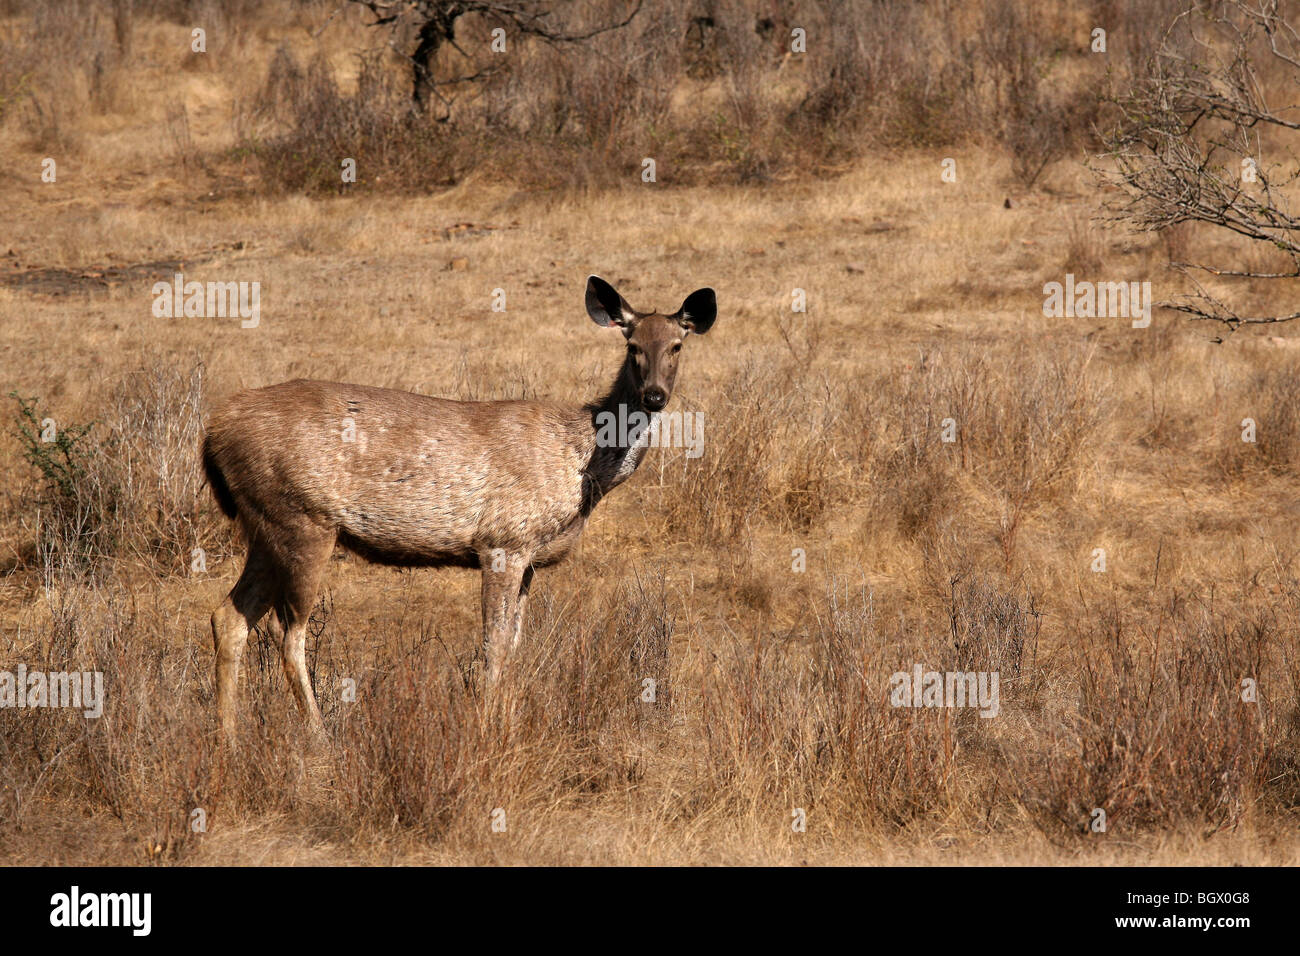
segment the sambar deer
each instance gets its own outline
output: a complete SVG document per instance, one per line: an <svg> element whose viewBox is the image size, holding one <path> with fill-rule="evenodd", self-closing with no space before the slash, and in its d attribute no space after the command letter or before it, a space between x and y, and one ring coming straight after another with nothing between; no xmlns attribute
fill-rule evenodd
<svg viewBox="0 0 1300 956"><path fill-rule="evenodd" d="M597 325L622 329L627 351L611 389L594 403L566 404L544 401L454 401L395 390L304 379L238 393L223 403L210 418L203 446L203 468L222 511L241 525L249 552L236 585L212 616L218 720L227 739L234 735L237 673L250 629L273 608L284 633L282 662L293 693L314 732L324 734L321 716L311 687L305 657L306 626L325 567L336 543L373 562L403 566L461 566L482 569L482 633L489 682L497 680L507 655L519 642L524 608L535 568L558 563L574 546L595 504L636 470L649 443L650 427L671 397L684 337L707 332L717 318L714 290L698 289L672 315L635 311L609 283L592 275L586 286L586 310ZM611 415L633 422L633 428L601 428Z"/></svg>

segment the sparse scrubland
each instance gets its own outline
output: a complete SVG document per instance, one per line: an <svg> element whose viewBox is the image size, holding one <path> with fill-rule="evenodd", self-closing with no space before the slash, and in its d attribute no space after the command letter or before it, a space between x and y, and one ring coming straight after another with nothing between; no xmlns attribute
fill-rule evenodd
<svg viewBox="0 0 1300 956"><path fill-rule="evenodd" d="M567 45L525 39L485 80L440 86L447 102L413 111L403 44L351 3L0 2L0 385L6 396L0 458L0 667L104 672L105 713L0 708L0 860L9 863L1292 863L1300 861L1300 340L1290 325L1222 331L1157 307L1146 329L1123 318L1045 318L1042 286L1065 277L1151 283L1157 297L1182 291L1170 258L1234 248L1208 228L1147 235L1098 217L1108 191L1095 172L1109 100L1138 74L1179 3L649 2L628 27ZM308 376L461 398L597 398L622 361L622 338L583 315L583 279L595 271L641 309L670 308L702 284L718 290L718 324L686 350L672 407L704 415L704 456L661 447L596 512L573 559L537 575L520 653L496 694L482 688L477 574L456 570L395 570L336 553L310 628L309 665L333 746L311 747L281 671L276 629L264 622L244 657L239 750L222 755L213 718L211 610L235 581L244 549L204 485L197 452L207 410L233 390ZM261 283L261 320L155 316L151 287L173 278ZM925 670L999 673L1000 709L891 707L891 674ZM568 9L572 29L621 15L629 4L589 2ZM458 45L485 44L489 25L468 19ZM1282 312L1295 279L1256 293ZM793 27L807 30L807 53L786 55ZM449 47L439 77L468 72ZM1108 28L1108 52L1088 50L1096 25ZM192 28L206 28L207 53L191 52Z"/></svg>

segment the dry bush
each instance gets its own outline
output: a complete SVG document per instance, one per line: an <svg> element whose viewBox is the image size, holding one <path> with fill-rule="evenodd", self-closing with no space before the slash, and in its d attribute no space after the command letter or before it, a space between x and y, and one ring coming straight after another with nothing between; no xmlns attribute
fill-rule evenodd
<svg viewBox="0 0 1300 956"><path fill-rule="evenodd" d="M293 54L282 47L271 62L263 88L238 117L243 149L258 157L267 182L281 188L310 190L341 189L340 162L346 157L357 160L358 185L416 192L455 181L472 169L506 175L519 182L545 185L607 183L636 168L646 150L664 160L656 141L680 75L679 49L672 21L680 4L656 4L626 30L602 35L585 44L554 47L517 40L517 52L479 84L450 84L436 119L413 110L406 76L381 54L363 53L355 92L342 92L326 59L318 55L304 69ZM445 79L465 72L464 62L439 63L436 73ZM486 30L484 23L466 23L467 35Z"/></svg>
<svg viewBox="0 0 1300 956"><path fill-rule="evenodd" d="M195 464L202 435L205 393L204 367L198 362L185 369L162 363L129 374L110 402L111 450L107 466L116 471L119 516L126 553L163 573L182 573L190 568L195 547L214 551L225 536L220 525L202 518L201 507L211 514L202 472Z"/></svg>
<svg viewBox="0 0 1300 956"><path fill-rule="evenodd" d="M764 806L797 807L831 813L853 806L869 817L898 824L945 805L955 770L955 737L944 712L890 708L888 676L896 671L910 671L915 657L876 631L867 600L861 598L846 609L837 608L808 647L761 640L747 646L734 642L705 679L699 723L706 742L708 802L735 816L762 815ZM706 800L698 791L694 797L697 804Z"/></svg>
<svg viewBox="0 0 1300 956"><path fill-rule="evenodd" d="M1169 27L1177 15L1195 6L1195 0L1095 0L1092 6L1090 23L1106 26L1108 42L1107 56L1118 60L1120 74L1131 77L1138 75L1147 69L1151 57L1162 43L1170 43L1172 48L1184 53L1190 52L1187 38L1177 33L1169 35Z"/></svg>
<svg viewBox="0 0 1300 956"><path fill-rule="evenodd" d="M1106 388L1090 377L1091 354L1044 360L1033 350L1027 347L996 361L966 357L950 374L948 393L958 425L958 445L964 470L999 501L998 540L1007 569L1015 562L1019 533L1027 516L1042 505L1074 491L1091 456L1106 414Z"/></svg>
<svg viewBox="0 0 1300 956"><path fill-rule="evenodd" d="M1009 0L993 0L983 6L983 33L982 64L991 90L992 114L997 120L997 137L1011 155L1013 176L1023 187L1031 188L1047 167L1063 156L1091 124L1101 104L1094 90L1044 84L1052 49L1059 40L1038 8Z"/></svg>
<svg viewBox="0 0 1300 956"><path fill-rule="evenodd" d="M706 431L703 456L690 460L680 451L665 467L660 500L668 527L688 535L700 529L708 541L730 540L746 531L751 521L760 513L767 496L767 480L775 445L775 434L768 422L777 420L781 409L770 407L781 399L771 385L772 370L756 363L746 363L716 402L705 404Z"/></svg>
<svg viewBox="0 0 1300 956"><path fill-rule="evenodd" d="M1048 357L1027 345L1012 353L996 355L968 352L924 354L912 369L892 372L878 385L858 391L872 406L845 417L851 420L875 422L877 430L861 453L868 456L865 467L882 512L896 514L900 530L913 537L929 529L953 508L963 482L970 482L1001 500L1004 550L1011 552L1021 519L1059 492L1072 490L1094 446L1107 410L1107 387L1090 373L1090 356ZM943 442L945 430L956 440Z"/></svg>
<svg viewBox="0 0 1300 956"><path fill-rule="evenodd" d="M17 856L31 844L27 831L63 814L115 819L137 863L201 860L205 830L272 816L338 843L435 843L477 851L495 845L490 813L501 807L510 833L526 844L566 812L645 812L668 824L732 822L775 830L792 807L803 807L835 832L898 830L920 825L1000 827L1019 803L1051 838L1085 829L1092 806L1105 807L1113 831L1236 826L1262 794L1287 807L1297 791L1294 707L1284 700L1297 678L1282 635L1267 621L1236 624L1180 608L1150 637L1094 627L1069 670L1039 671L1037 600L1020 585L988 573L952 581L945 616L878 625L870 596L833 583L806 638L731 640L715 654L671 657L675 615L661 577L638 578L601 596L608 610L544 591L498 694L482 693L477 652L456 655L424 624L413 641L385 632L338 638L327 598L313 616L310 662L333 741L333 754L314 754L282 676L275 634L256 632L245 661L238 750L220 759L214 737L207 629L196 621L177 642L167 610L121 599L120 590L80 581L50 583L46 606L0 642L0 666L105 672L105 715L93 721L66 710L0 710L0 849ZM890 676L920 663L926 670L999 672L999 715L985 720L972 709L891 707ZM70 850L84 858L122 860L121 839L109 846ZM1238 703L1242 676L1258 679L1262 704ZM358 681L355 704L339 694L344 676ZM657 681L655 702L641 700L647 676Z"/></svg>
<svg viewBox="0 0 1300 956"><path fill-rule="evenodd" d="M808 26L810 50L806 93L786 118L787 128L829 161L849 158L869 144L928 147L955 144L975 130L976 84L973 43L963 38L960 25L942 3L928 6L890 0L880 3L803 4L790 17L791 22Z"/></svg>
<svg viewBox="0 0 1300 956"><path fill-rule="evenodd" d="M36 401L19 398L17 428L27 459L41 479L30 526L35 563L45 570L95 571L114 561L130 560L166 574L189 571L197 548L216 554L228 539L228 532L204 515L203 477L195 463L202 432L204 383L201 363L184 370L161 363L129 374L104 401L103 416L81 426L55 420L54 441L44 441L46 413Z"/></svg>
<svg viewBox="0 0 1300 956"><path fill-rule="evenodd" d="M103 441L97 431L98 421L78 424L57 419L34 398L27 398L14 392L9 395L17 402L14 431L24 458L38 476L39 485L29 499L33 507L21 518L32 542L27 560L47 573L52 570L82 572L90 569L117 549L112 520L115 509L116 490L110 477L101 470Z"/></svg>
<svg viewBox="0 0 1300 956"><path fill-rule="evenodd" d="M473 169L537 187L605 186L635 182L642 157L655 157L660 183L760 182L805 171L832 171L870 145L939 147L996 139L1010 151L1017 177L1032 185L1046 166L1087 137L1101 104L1103 84L1062 74L1058 28L1021 0L1002 0L981 19L947 2L789 3L775 9L753 0L719 0L702 9L684 0L646 5L629 25L579 43L546 44L524 37L512 38L511 56L481 64L445 44L433 66L439 97L429 116L412 109L409 62L386 54L373 33L356 40L364 64L356 92L343 93L322 55L301 69L283 49L270 64L264 89L240 119L244 149L259 157L265 182L275 188L325 190L340 189L339 164L344 157L358 158L359 186L414 192L457 180ZM462 49L478 49L491 23L467 16L457 37ZM593 2L558 11L571 24L604 22L608 11ZM791 53L791 30L796 26L807 31L807 53ZM411 36L389 38L404 50Z"/></svg>
<svg viewBox="0 0 1300 956"><path fill-rule="evenodd" d="M1139 400L1127 414L1116 413L1116 420L1130 420L1136 430L1133 439L1140 447L1155 449L1193 446L1201 427L1199 419L1202 409L1189 407L1183 402L1177 388L1183 367L1183 330L1176 322L1154 322L1142 335L1132 337L1131 370L1125 374L1138 382Z"/></svg>
<svg viewBox="0 0 1300 956"><path fill-rule="evenodd" d="M963 456L963 465L999 493L1014 500L1035 504L1057 489L1069 491L1090 456L1106 413L1108 389L1091 374L1091 353L1045 360L1040 351L1026 346L1004 357L966 357L950 372L948 391L959 417L958 444Z"/></svg>
<svg viewBox="0 0 1300 956"><path fill-rule="evenodd" d="M673 97L683 71L679 29L686 3L676 0L647 6L627 28L599 35L586 43L571 47L526 47L524 63L487 86L482 101L485 127L515 129L532 143L563 151L566 144L587 149L607 162L617 162L616 153L638 145L656 155L654 137L669 119Z"/></svg>
<svg viewBox="0 0 1300 956"><path fill-rule="evenodd" d="M831 590L818 628L800 645L761 639L747 646L734 641L704 678L699 725L706 744L706 785L696 789L692 800L728 814L772 816L772 806L818 808L838 826L871 829L884 825L902 827L920 818L943 816L965 808L984 815L992 798L987 775L960 757L964 744L976 742L986 731L974 709L893 707L890 698L890 677L919 663L927 670L1014 669L1019 677L1025 640L1036 640L1036 626L1025 626L1033 615L1013 597L986 586L962 590L954 613L962 622L955 642L945 639L943 628L905 621L894 631L878 627L869 594Z"/></svg>
<svg viewBox="0 0 1300 956"><path fill-rule="evenodd" d="M1066 250L1062 268L1067 273L1074 274L1077 278L1092 281L1092 277L1098 276L1106 257L1106 248L1099 229L1096 225L1085 217L1079 216L1071 219L1067 225L1066 234Z"/></svg>
<svg viewBox="0 0 1300 956"><path fill-rule="evenodd" d="M189 112L186 105L182 102L168 108L166 124L168 137L173 148L173 157L183 168L201 164L202 158L195 146L193 139Z"/></svg>
<svg viewBox="0 0 1300 956"><path fill-rule="evenodd" d="M659 579L620 587L610 611L602 617L581 619L546 605L530 624L530 633L491 695L484 694L468 660L457 660L441 643L428 640L397 656L388 649L358 683L357 704L340 718L339 797L350 819L363 829L409 831L427 839L488 833L490 812L504 808L509 827L523 821L535 826L538 814L576 805L597 795L635 786L643 774L642 754L668 720L673 696L668 654L673 627ZM641 702L644 678L657 681L656 702Z"/></svg>
<svg viewBox="0 0 1300 956"><path fill-rule="evenodd" d="M950 582L949 617L953 653L952 664L954 670L996 672L1002 675L1002 687L1014 686L1018 698L1030 698L1036 689L1038 640L1041 627L1041 615L1035 596L1026 587L1022 597L986 572L968 577L955 577Z"/></svg>
<svg viewBox="0 0 1300 956"><path fill-rule="evenodd" d="M136 864L183 860L198 849L208 828L218 821L229 824L244 814L309 812L313 790L301 753L306 742L299 717L284 686L258 695L256 718L246 722L236 753L218 760L212 712L210 639L204 619L184 628L183 640L173 640L174 622L170 612L131 600L119 581L102 584L70 574L59 574L44 587L47 608L24 630L0 644L0 669L13 670L20 661L31 670L103 673L103 715L89 719L78 709L42 708L0 710L0 760L8 786L3 790L14 813L0 815L0 845L17 840L26 826L65 814L74 819L103 816L117 820ZM120 863L120 844L104 851Z"/></svg>
<svg viewBox="0 0 1300 956"><path fill-rule="evenodd" d="M863 484L871 498L872 512L893 515L899 531L909 538L921 535L949 510L957 490L953 478L952 446L942 442L944 420L952 416L946 401L938 402L934 364L924 353L915 369L893 370L871 387L858 390L859 399L850 419L864 423L856 454L865 471ZM888 511L880 507L887 501L891 502Z"/></svg>
<svg viewBox="0 0 1300 956"><path fill-rule="evenodd" d="M726 541L744 533L756 518L766 517L784 529L804 531L819 523L836 502L852 491L843 477L844 466L838 438L842 428L841 387L796 361L746 363L715 397L705 401L705 446L701 458L688 459L683 451L662 452L668 459L660 486L661 506L670 527L688 535L698 529L708 541Z"/></svg>
<svg viewBox="0 0 1300 956"><path fill-rule="evenodd" d="M134 38L144 17L207 30L208 54L180 53L183 69L219 71L234 61L266 77L261 90L236 111L237 155L256 156L268 189L341 190L340 164L346 157L358 160L358 187L418 192L460 180L473 169L535 186L600 186L634 182L643 156L656 158L661 182L748 182L837 169L871 145L941 147L995 140L1009 150L1016 178L1031 185L1047 165L1090 137L1105 94L1091 55L1060 38L1078 25L1057 23L1025 0L998 0L979 14L947 0L768 4L757 0L718 0L703 7L685 0L647 4L628 26L576 43L549 44L513 36L510 56L479 63L446 43L433 66L440 99L429 116L412 109L410 63L387 48L406 50L412 37L363 29L349 43L363 63L355 89L342 90L325 45L308 46L294 56L284 48L268 63L248 64L251 37L277 19L296 21L302 9L281 4L268 11L253 3L71 0L38 6L0 48L0 114L20 104L34 146L73 149L82 134L81 113L117 109L138 58ZM1123 49L1117 79L1133 76L1149 49L1134 24L1154 35L1175 4L1162 0L1155 13L1120 6L1098 14ZM556 16L573 25L606 22L608 7L589 2L556 8ZM471 16L458 26L460 50L482 48L490 22ZM792 28L806 30L808 52L791 53ZM178 150L178 161L213 166L187 146Z"/></svg>
<svg viewBox="0 0 1300 956"><path fill-rule="evenodd" d="M1240 478L1264 471L1281 476L1294 476L1300 472L1300 370L1292 360L1253 372L1230 406L1227 420L1217 430L1218 441L1213 452L1215 464L1225 475ZM1248 427L1246 419L1253 419L1255 441L1244 440Z"/></svg>
<svg viewBox="0 0 1300 956"><path fill-rule="evenodd" d="M179 651L159 642L140 638L142 632L162 633L163 617L148 617L121 597L119 588L105 588L71 574L60 574L43 588L48 609L19 639L10 635L0 647L0 668L12 671L21 661L30 670L103 673L103 714L87 719L83 709L47 708L0 710L0 763L5 766L13 815L1 814L0 842L13 838L30 822L44 820L68 807L75 818L102 813L116 818L134 843L137 863L178 856L190 835L191 810L213 807L207 796L207 748L203 731L206 721L189 689L197 662L192 645Z"/></svg>
<svg viewBox="0 0 1300 956"><path fill-rule="evenodd" d="M833 507L851 493L844 481L841 455L835 440L843 427L840 420L843 414L840 404L831 398L835 390L829 382L822 382L822 401L804 401L794 407L777 432L781 453L774 467L779 493L769 501L768 513L781 525L795 531L807 531L818 525Z"/></svg>
<svg viewBox="0 0 1300 956"><path fill-rule="evenodd" d="M673 676L668 655L673 628L661 577L635 578L616 593L608 615L584 618L546 606L497 695L484 696L470 659L458 660L427 632L403 653L389 643L368 663L321 633L332 628L326 604L313 617L312 671L335 740L334 754L305 759L310 743L282 675L276 636L255 632L246 659L237 749L221 757L215 736L206 622L195 622L180 644L160 638L168 631L166 615L130 606L111 589L80 581L50 585L48 614L21 646L11 637L0 643L0 667L104 672L104 715L88 720L78 711L49 708L0 711L0 764L6 767L0 846L19 837L25 825L64 807L116 817L140 849L137 862L178 860L198 848L204 831L191 825L197 819L229 825L248 815L280 814L345 835L395 831L427 840L486 833L490 810L505 807L513 823L635 785L643 775L645 754L657 747L673 713ZM340 681L349 675L357 680L357 704L340 703ZM647 676L658 682L654 702L642 701ZM325 773L334 777L330 791L320 790Z"/></svg>
<svg viewBox="0 0 1300 956"><path fill-rule="evenodd" d="M20 21L0 22L0 122L4 121L8 113L26 93L33 66L31 49L22 42L24 24ZM2 13L6 19L13 15L13 11L6 9Z"/></svg>
<svg viewBox="0 0 1300 956"><path fill-rule="evenodd" d="M722 3L715 16L721 69L720 77L726 108L713 116L707 134L714 144L714 148L739 182L761 182L770 179L777 156L773 156L779 134L779 101L771 91L771 51L755 28L753 11L745 3Z"/></svg>
<svg viewBox="0 0 1300 956"><path fill-rule="evenodd" d="M342 190L342 164L345 159L356 160L357 185L382 183L399 190L419 190L452 181L464 170L456 164L453 133L422 122L410 112L409 101L394 75L383 70L375 57L363 57L355 92L341 92L326 58L317 55L305 68L287 48L281 47L272 59L264 86L238 117L242 149L259 158L267 181L277 187L298 190Z"/></svg>
<svg viewBox="0 0 1300 956"><path fill-rule="evenodd" d="M675 451L663 470L661 506L670 527L714 542L733 541L761 517L783 530L802 532L820 526L839 504L869 498L873 514L893 516L899 530L910 539L926 534L972 490L993 496L1000 504L1004 550L1011 555L1021 521L1035 509L1074 489L1095 446L1107 413L1109 388L1092 374L1089 356L1061 358L1028 346L1000 355L965 352L923 354L914 368L890 370L872 382L838 383L810 364L793 361L746 364L712 401L706 401L707 428L704 455L695 460ZM942 440L950 429L956 441Z"/></svg>
<svg viewBox="0 0 1300 956"><path fill-rule="evenodd" d="M104 113L116 110L126 85L124 69L132 48L135 18L130 4L122 0L101 3L93 0L65 0L61 2L35 5L25 26L12 30L0 47L0 120L8 108L17 108L33 149L75 152L82 143L81 115L88 111Z"/></svg>
<svg viewBox="0 0 1300 956"><path fill-rule="evenodd" d="M1054 839L1090 832L1094 808L1105 810L1108 832L1130 834L1149 827L1170 828L1188 825L1210 832L1242 823L1267 787L1295 790L1294 774L1269 779L1275 753L1286 733L1278 712L1286 707L1267 689L1287 686L1276 671L1279 642L1286 640L1273 622L1263 618L1232 623L1212 611L1188 608L1175 600L1171 613L1150 632L1131 634L1114 612L1078 636L1078 706L1050 716L1033 744L1008 751L1005 756L1019 790L1020 801L1043 832ZM1258 703L1243 702L1242 679L1253 677L1261 689Z"/></svg>

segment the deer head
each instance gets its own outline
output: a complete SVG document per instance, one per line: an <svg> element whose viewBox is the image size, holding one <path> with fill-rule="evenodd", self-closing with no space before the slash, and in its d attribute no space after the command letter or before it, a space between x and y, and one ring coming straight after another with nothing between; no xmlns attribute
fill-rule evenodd
<svg viewBox="0 0 1300 956"><path fill-rule="evenodd" d="M625 363L632 387L645 410L656 413L664 408L672 394L683 342L689 333L706 334L716 319L716 297L712 288L703 288L689 294L677 312L667 315L656 312L638 312L606 281L593 275L588 278L585 300L587 311L594 322L603 327L618 326L626 338L627 356Z"/></svg>

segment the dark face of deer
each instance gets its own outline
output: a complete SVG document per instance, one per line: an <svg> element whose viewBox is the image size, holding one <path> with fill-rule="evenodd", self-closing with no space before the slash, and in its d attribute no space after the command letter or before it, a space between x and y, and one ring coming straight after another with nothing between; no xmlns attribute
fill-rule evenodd
<svg viewBox="0 0 1300 956"><path fill-rule="evenodd" d="M614 325L622 329L627 343L627 366L634 389L644 409L651 412L661 411L667 404L674 386L683 341L689 333L705 334L716 319L716 299L712 288L700 289L690 295L676 313L669 315L653 312L642 313L632 309L613 287L599 277L591 276L587 282L586 307L593 321L602 326Z"/></svg>

